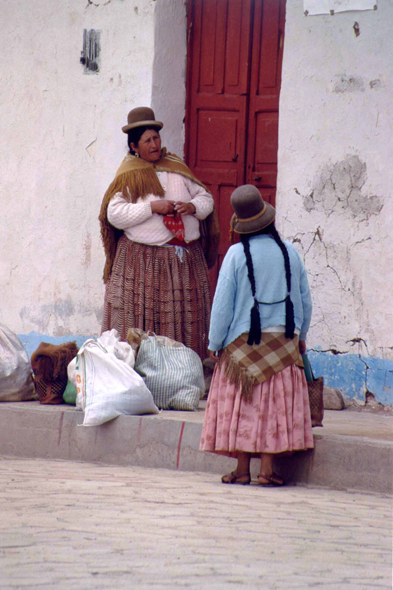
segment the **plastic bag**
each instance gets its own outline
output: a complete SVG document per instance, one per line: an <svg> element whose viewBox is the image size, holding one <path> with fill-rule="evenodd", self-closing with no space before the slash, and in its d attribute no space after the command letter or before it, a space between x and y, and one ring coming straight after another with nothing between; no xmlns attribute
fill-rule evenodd
<svg viewBox="0 0 393 590"><path fill-rule="evenodd" d="M32 374L31 365L27 354L22 344L16 335L6 326L0 323L0 401L5 402L28 401L36 398Z"/></svg>
<svg viewBox="0 0 393 590"><path fill-rule="evenodd" d="M102 424L121 415L157 414L159 410L154 403L152 395L142 379L130 365L116 357L114 353L109 351L98 341L90 340L84 343L77 356L75 369L76 373L77 393L76 406L85 411L83 426L94 426Z"/></svg>
<svg viewBox="0 0 393 590"><path fill-rule="evenodd" d="M66 388L63 394L63 399L64 403L71 405L76 405L77 390L75 385L71 382L68 380Z"/></svg>
<svg viewBox="0 0 393 590"><path fill-rule="evenodd" d="M123 361L129 365L133 368L135 363L135 355L133 350L129 343L127 342L120 341L120 335L115 329L111 329L102 333L100 337L97 340L107 351L113 353L118 359Z"/></svg>

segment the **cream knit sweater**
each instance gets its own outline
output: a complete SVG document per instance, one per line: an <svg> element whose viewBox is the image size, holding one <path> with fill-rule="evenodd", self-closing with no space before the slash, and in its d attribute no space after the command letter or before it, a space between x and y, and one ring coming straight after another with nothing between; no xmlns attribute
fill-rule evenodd
<svg viewBox="0 0 393 590"><path fill-rule="evenodd" d="M132 241L149 245L161 246L171 240L173 235L166 227L163 222L163 216L152 212L151 202L161 198L151 194L142 199L138 199L137 204L129 203L120 192L116 194L109 203L107 216L110 223L118 229L123 230L128 239ZM185 230L185 241L189 242L200 238L199 221L204 219L213 211L213 198L199 185L179 174L164 172L156 172L165 193L165 199L176 201L190 202L195 205L196 211L194 215L184 215L183 219Z"/></svg>

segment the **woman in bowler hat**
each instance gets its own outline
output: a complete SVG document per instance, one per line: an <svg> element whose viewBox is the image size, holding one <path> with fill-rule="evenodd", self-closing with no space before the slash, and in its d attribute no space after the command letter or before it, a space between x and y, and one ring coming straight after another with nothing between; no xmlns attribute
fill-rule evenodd
<svg viewBox="0 0 393 590"><path fill-rule="evenodd" d="M209 354L216 364L208 399L200 447L204 451L216 453L237 459L237 469L221 478L224 484L247 484L251 482L250 461L253 456L260 460L258 483L263 486L281 486L285 482L274 470L274 457L314 447L307 386L300 355L306 351L306 336L310 325L312 306L306 271L299 255L291 243L282 241L274 225L275 209L268 203L264 202L258 189L250 184L236 188L231 197L231 202L234 212L231 222L231 230L240 235L240 242L231 246L223 261L213 302L209 336Z"/></svg>

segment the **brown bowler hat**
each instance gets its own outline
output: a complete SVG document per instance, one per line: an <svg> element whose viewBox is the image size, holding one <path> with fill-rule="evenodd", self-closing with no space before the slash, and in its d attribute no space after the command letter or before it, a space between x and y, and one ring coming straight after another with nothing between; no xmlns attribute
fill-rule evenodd
<svg viewBox="0 0 393 590"><path fill-rule="evenodd" d="M258 189L253 185L243 185L234 190L230 198L231 204L235 212L231 219L231 227L236 233L243 234L249 234L263 229L275 220L275 209L268 203L264 201Z"/></svg>
<svg viewBox="0 0 393 590"><path fill-rule="evenodd" d="M131 110L128 114L128 124L122 127L122 131L126 133L132 129L137 127L146 126L154 127L160 130L163 126L163 123L155 120L155 116L154 112L151 108L147 107L139 107Z"/></svg>

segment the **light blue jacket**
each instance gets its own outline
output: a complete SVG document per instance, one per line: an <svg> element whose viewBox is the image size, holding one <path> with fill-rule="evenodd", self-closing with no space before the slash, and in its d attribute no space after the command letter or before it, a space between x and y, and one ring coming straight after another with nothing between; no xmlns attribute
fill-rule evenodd
<svg viewBox="0 0 393 590"><path fill-rule="evenodd" d="M231 343L241 334L250 331L250 311L254 304L243 245L239 243L230 247L221 266L212 308L209 337L209 349L217 351ZM260 235L250 238L250 251L252 256L256 286L256 297L258 301L271 302L283 300L287 294L287 289L283 254L273 238L268 235ZM292 244L284 241L288 251L291 270L291 297L294 307L295 326L300 330L299 339L305 340L310 325L312 308L311 296L306 273L302 260ZM285 302L272 305L259 305L262 330L274 326L285 326Z"/></svg>

